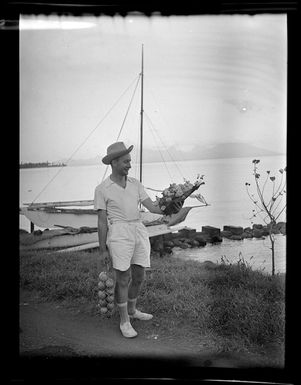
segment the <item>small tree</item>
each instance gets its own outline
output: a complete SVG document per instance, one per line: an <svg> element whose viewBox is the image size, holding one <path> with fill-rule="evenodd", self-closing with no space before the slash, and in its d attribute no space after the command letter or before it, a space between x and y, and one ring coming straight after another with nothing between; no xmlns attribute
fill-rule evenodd
<svg viewBox="0 0 301 385"><path fill-rule="evenodd" d="M258 171L258 164L260 160L255 159L252 161L253 165L253 173L255 182L257 198L254 194L250 194L249 188L251 184L247 182L245 184L248 196L255 206L252 217L260 217L267 226L269 230L269 238L271 243L272 261L272 276L275 272L275 248L274 250L275 243L274 230L277 224L277 220L286 208L286 200L283 202L283 198L286 193L286 167L278 170L281 175L279 183L276 183L276 177L270 175L270 171L266 171L266 177L262 187L259 182L261 176ZM264 195L267 183L273 183L270 189L268 199Z"/></svg>

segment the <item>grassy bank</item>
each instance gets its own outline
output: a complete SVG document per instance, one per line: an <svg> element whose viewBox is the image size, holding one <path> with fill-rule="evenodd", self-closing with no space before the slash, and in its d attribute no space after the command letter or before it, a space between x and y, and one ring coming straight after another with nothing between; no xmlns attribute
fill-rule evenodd
<svg viewBox="0 0 301 385"><path fill-rule="evenodd" d="M259 351L271 344L284 345L284 326L285 284L283 275L268 276L258 271L254 271L242 260L232 265L224 262L218 265L210 263L202 264L192 261L182 261L169 256L163 258L153 257L151 270L147 272L139 303L141 308L154 313L162 329L168 334L178 335L186 331L194 338L199 340L210 339L219 349L236 351L241 350ZM100 269L97 252L76 252L65 254L39 252L23 252L20 257L20 289L37 292L42 301L63 301L67 304L79 306L83 311L96 315L98 273Z"/></svg>

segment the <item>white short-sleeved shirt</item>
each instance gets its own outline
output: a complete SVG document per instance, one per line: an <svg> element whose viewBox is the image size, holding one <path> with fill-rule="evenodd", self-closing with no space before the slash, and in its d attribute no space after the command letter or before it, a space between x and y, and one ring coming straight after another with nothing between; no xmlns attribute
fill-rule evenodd
<svg viewBox="0 0 301 385"><path fill-rule="evenodd" d="M107 211L108 220L111 224L120 221L126 221L141 220L138 204L149 197L145 191L143 185L136 179L131 177L127 177L126 187L124 188L111 180L108 176L104 181L95 188L94 203L94 209L97 210L101 209Z"/></svg>

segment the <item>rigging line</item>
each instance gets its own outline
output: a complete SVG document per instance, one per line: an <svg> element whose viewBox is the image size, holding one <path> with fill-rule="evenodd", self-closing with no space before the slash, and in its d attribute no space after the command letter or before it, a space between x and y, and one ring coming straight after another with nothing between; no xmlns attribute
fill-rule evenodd
<svg viewBox="0 0 301 385"><path fill-rule="evenodd" d="M127 117L131 106L137 89L141 75L142 74L139 74L134 91L132 96L128 107L123 121L116 140L117 142L120 136L125 123ZM105 172L103 176L102 181L103 181L107 173L109 165L106 168Z"/></svg>
<svg viewBox="0 0 301 385"><path fill-rule="evenodd" d="M139 144L140 140L139 131L137 134L136 148L135 151L135 177L136 179L138 174L139 168L139 152L140 154L139 148Z"/></svg>
<svg viewBox="0 0 301 385"><path fill-rule="evenodd" d="M173 162L174 162L177 169L182 178L184 178L183 174L178 165L171 155L166 146L165 145L167 151ZM149 86L148 88L155 103L157 107L157 110L160 111L160 109L153 92L151 88ZM166 126L167 128L168 126L167 122L165 118L162 114L161 114L162 117ZM163 145L164 147L164 144L161 139L160 139ZM158 133L157 135L159 136Z"/></svg>
<svg viewBox="0 0 301 385"><path fill-rule="evenodd" d="M152 133L154 140L155 141L161 157L168 174L169 174L170 180L172 181L173 179L170 173L166 164L166 162L161 151L162 150L160 150L153 132L152 130L149 131ZM146 116L150 123L151 123L151 122L147 114L144 111L144 115Z"/></svg>
<svg viewBox="0 0 301 385"><path fill-rule="evenodd" d="M170 152L165 144L161 138L159 134L157 129L154 126L154 125L149 117L148 118L150 121L154 131L157 135L158 138L163 146L165 150L169 155L171 159L175 166L176 166L177 170L182 178L184 178L183 174L180 169L177 163L173 157L172 156Z"/></svg>
<svg viewBox="0 0 301 385"><path fill-rule="evenodd" d="M185 179L182 172L181 171L177 164L177 163L172 156L169 151L167 147L164 143L160 137L158 133L158 130L155 129L154 125L151 120L149 116L145 113L145 114L149 120L151 125L152 125L154 133L156 133L159 139L165 150L169 155L172 161L176 167L178 172L179 172L180 176ZM167 169L167 164L166 167Z"/></svg>
<svg viewBox="0 0 301 385"><path fill-rule="evenodd" d="M83 146L98 127L107 117L119 102L132 85L136 79L137 75L134 80L131 83L121 95L108 111L104 116L96 125L93 129L84 140L76 149L67 160L64 164L68 164L68 163L82 146ZM62 166L46 185L44 187L40 192L33 200L31 203L32 205L36 200L57 176L62 170L64 166ZM139 79L140 75L138 75L138 79Z"/></svg>
<svg viewBox="0 0 301 385"><path fill-rule="evenodd" d="M177 170L182 178L184 178L184 176L179 167L177 163L173 157L172 156L166 145L165 145L160 136L158 130L157 131L154 127L154 130L158 137L161 143L164 147L166 151L169 155L175 166L176 166Z"/></svg>

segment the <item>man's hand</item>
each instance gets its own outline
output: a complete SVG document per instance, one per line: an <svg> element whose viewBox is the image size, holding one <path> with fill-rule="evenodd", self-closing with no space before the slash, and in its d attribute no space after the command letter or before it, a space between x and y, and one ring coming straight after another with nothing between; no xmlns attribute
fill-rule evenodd
<svg viewBox="0 0 301 385"><path fill-rule="evenodd" d="M101 263L106 269L108 271L112 269L112 260L108 250L104 250L106 251L102 251L100 254Z"/></svg>

